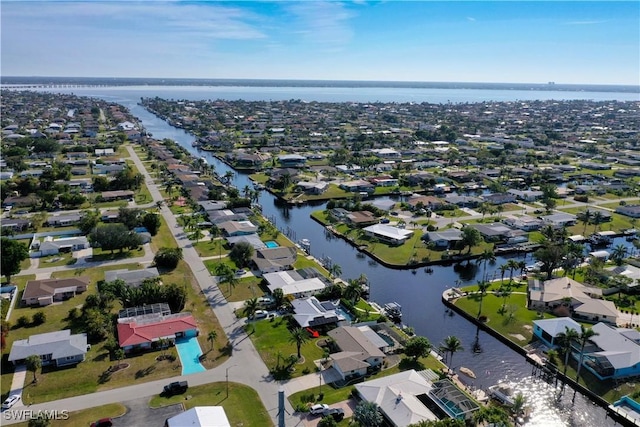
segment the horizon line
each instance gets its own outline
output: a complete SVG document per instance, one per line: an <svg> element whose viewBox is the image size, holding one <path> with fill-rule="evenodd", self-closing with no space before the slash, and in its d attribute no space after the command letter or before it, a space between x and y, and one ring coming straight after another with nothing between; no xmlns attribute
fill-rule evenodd
<svg viewBox="0 0 640 427"><path fill-rule="evenodd" d="M56 76L34 75L13 75L11 76L0 76L0 81L6 79L18 79L22 78L35 79L92 79L115 80L179 80L202 81L243 81L266 82L302 82L313 83L317 82L336 83L360 83L377 84L381 83L394 84L460 84L483 85L522 85L552 87L563 86L596 86L619 87L631 87L640 89L640 84L585 83L569 83L549 81L547 82L493 82L471 81L443 81L409 80L365 80L343 79L314 79L292 78L234 78L226 77L222 78L218 77L213 78L201 77L123 77L91 76Z"/></svg>

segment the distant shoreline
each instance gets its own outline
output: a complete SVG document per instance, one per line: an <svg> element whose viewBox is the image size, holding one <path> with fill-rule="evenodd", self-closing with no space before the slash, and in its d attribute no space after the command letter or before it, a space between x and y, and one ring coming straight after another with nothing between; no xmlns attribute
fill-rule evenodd
<svg viewBox="0 0 640 427"><path fill-rule="evenodd" d="M459 89L522 90L540 91L609 92L640 93L640 85L573 84L566 84L550 82L546 83L493 83L471 82L421 82L399 81L367 81L337 80L239 79L195 79L173 78L144 78L70 77L2 76L0 80L1 85L63 85L136 86L144 85L157 86L233 86L256 87L311 87L344 88L374 88Z"/></svg>

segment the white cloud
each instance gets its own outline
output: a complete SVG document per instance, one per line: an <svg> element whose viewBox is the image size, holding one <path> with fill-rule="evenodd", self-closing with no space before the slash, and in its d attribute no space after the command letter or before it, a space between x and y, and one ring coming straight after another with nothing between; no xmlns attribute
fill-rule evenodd
<svg viewBox="0 0 640 427"><path fill-rule="evenodd" d="M353 30L348 22L354 17L354 13L347 9L345 5L338 2L310 1L297 3L283 4L284 9L293 16L294 20L291 24L294 28L294 33L301 34L307 40L318 44L331 45L326 47L332 49L339 45L343 45L349 42L353 36Z"/></svg>

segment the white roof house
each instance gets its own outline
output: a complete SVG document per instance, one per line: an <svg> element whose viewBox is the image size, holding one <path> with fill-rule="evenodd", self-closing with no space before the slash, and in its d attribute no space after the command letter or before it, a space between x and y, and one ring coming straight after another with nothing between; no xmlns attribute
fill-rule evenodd
<svg viewBox="0 0 640 427"><path fill-rule="evenodd" d="M222 406L198 406L167 419L165 425L167 427L231 427L231 425Z"/></svg>
<svg viewBox="0 0 640 427"><path fill-rule="evenodd" d="M278 272L264 273L263 277L267 282L267 286L272 294L276 289L282 289L284 295L292 295L297 298L309 297L323 290L327 285L317 277L305 279L294 271L276 271Z"/></svg>
<svg viewBox="0 0 640 427"><path fill-rule="evenodd" d="M634 329L616 328L604 323L598 323L591 328L598 334L589 339L596 345L585 348L585 367L593 372L601 378L619 378L640 375L640 332Z"/></svg>
<svg viewBox="0 0 640 427"><path fill-rule="evenodd" d="M421 421L435 421L439 418L425 406L416 396L428 394L432 387L432 383L414 370L411 370L354 385L356 389L362 398L370 402L375 402L386 417L394 425L399 427L417 423Z"/></svg>
<svg viewBox="0 0 640 427"><path fill-rule="evenodd" d="M331 323L337 323L339 327L347 321L344 315L336 310L337 307L330 301L322 302L313 297L302 299L297 299L291 302L294 310L294 318L301 327L314 327Z"/></svg>
<svg viewBox="0 0 640 427"><path fill-rule="evenodd" d="M370 226L363 228L363 230L367 235L375 237L387 242L394 244L401 244L409 238L414 232L413 230L409 230L403 229L396 227L383 224L375 224Z"/></svg>
<svg viewBox="0 0 640 427"><path fill-rule="evenodd" d="M540 339L546 344L551 347L556 346L555 337L561 333L565 333L567 327L568 328L580 333L581 329L580 324L571 318L569 317L557 317L559 318L542 319L533 321L534 326L533 331L534 335Z"/></svg>

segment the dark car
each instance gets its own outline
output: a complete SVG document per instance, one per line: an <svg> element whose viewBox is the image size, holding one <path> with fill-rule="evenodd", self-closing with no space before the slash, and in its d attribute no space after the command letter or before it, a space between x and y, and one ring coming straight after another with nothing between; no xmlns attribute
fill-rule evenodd
<svg viewBox="0 0 640 427"><path fill-rule="evenodd" d="M334 420L339 421L343 419L345 414L343 409L341 408L328 408L330 409L325 409L322 413L322 417L331 416Z"/></svg>
<svg viewBox="0 0 640 427"><path fill-rule="evenodd" d="M170 396L184 393L188 389L188 385L187 381L182 381L178 382L173 382L165 386L163 392L165 395Z"/></svg>
<svg viewBox="0 0 640 427"><path fill-rule="evenodd" d="M90 427L112 427L113 425L112 419L110 418L103 418L101 419L96 421L92 423L91 423Z"/></svg>

